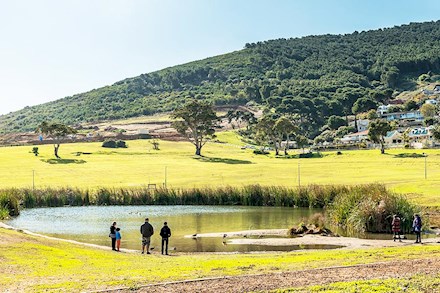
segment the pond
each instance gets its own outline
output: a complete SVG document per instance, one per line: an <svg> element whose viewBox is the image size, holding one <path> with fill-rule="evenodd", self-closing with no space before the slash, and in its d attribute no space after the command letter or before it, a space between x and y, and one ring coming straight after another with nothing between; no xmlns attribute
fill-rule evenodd
<svg viewBox="0 0 440 293"><path fill-rule="evenodd" d="M121 228L122 240L121 248L140 249L141 239L139 229L145 218L149 217L151 223L155 229L155 234L152 238L151 246L160 251L160 239L159 232L165 220L173 232L169 247L177 251L190 252L227 252L238 251L242 252L253 251L288 251L297 249L320 248L335 248L337 247L309 246L287 246L225 245L223 238L185 238L184 236L199 233L206 233L264 229L278 229L289 228L303 221L315 213L322 211L318 209L298 208L264 207L212 206L89 206L81 207L40 208L23 210L20 216L5 223L14 227L56 237L101 245L110 245L109 228L113 221L117 221L117 226Z"/></svg>

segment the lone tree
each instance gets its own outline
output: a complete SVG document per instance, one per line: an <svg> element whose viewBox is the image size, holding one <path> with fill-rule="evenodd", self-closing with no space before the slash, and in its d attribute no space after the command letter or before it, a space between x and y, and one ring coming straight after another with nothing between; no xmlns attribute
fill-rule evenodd
<svg viewBox="0 0 440 293"><path fill-rule="evenodd" d="M292 123L293 122L286 117L287 116L281 116L275 123L274 127L277 133L281 134L282 136L286 138L286 142L284 148L284 155L288 155L289 144L291 135L292 136L296 136L299 129L296 125Z"/></svg>
<svg viewBox="0 0 440 293"><path fill-rule="evenodd" d="M58 154L59 148L62 141L70 134L75 134L76 130L64 124L55 122L47 122L45 121L40 124L36 130L37 133L41 133L45 135L53 140L54 148L54 154L56 158L60 158Z"/></svg>
<svg viewBox="0 0 440 293"><path fill-rule="evenodd" d="M371 122L369 126L369 134L368 132L369 139L375 143L379 143L381 147L381 154L385 154L385 137L387 134L387 132L392 130L392 129L391 125L387 122L382 120L374 120L376 121Z"/></svg>
<svg viewBox="0 0 440 293"><path fill-rule="evenodd" d="M436 114L436 107L434 105L430 104L423 104L423 105L420 109L421 114L426 118L430 118L435 116Z"/></svg>
<svg viewBox="0 0 440 293"><path fill-rule="evenodd" d="M188 138L189 140L196 148L195 154L200 156L202 147L211 139L216 137L215 134L215 128L218 118L210 103L196 100L192 100L181 108L177 109L171 114L171 118L179 120L173 122L172 127L176 129L181 134Z"/></svg>
<svg viewBox="0 0 440 293"><path fill-rule="evenodd" d="M277 119L274 114L266 114L259 119L255 127L257 140L263 142L267 142L272 143L275 150L275 155L279 156L279 149L281 145L282 135L280 128L276 128L275 126Z"/></svg>
<svg viewBox="0 0 440 293"><path fill-rule="evenodd" d="M440 141L440 125L436 125L432 130L432 134L435 140Z"/></svg>

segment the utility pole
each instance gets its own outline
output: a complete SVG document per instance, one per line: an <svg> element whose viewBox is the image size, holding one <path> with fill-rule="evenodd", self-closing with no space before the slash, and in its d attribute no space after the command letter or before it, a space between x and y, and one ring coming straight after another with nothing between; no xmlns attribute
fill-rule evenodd
<svg viewBox="0 0 440 293"><path fill-rule="evenodd" d="M298 160L298 186L300 189L301 185L301 183L300 176L301 178L300 173L300 160Z"/></svg>
<svg viewBox="0 0 440 293"><path fill-rule="evenodd" d="M167 166L165 166L165 177L164 186L166 190L167 187Z"/></svg>
<svg viewBox="0 0 440 293"><path fill-rule="evenodd" d="M32 170L32 175L33 173L32 178L32 189L34 195L35 192L35 170Z"/></svg>
<svg viewBox="0 0 440 293"><path fill-rule="evenodd" d="M424 171L425 179L427 179L427 157L428 155L424 153L423 152L424 156Z"/></svg>

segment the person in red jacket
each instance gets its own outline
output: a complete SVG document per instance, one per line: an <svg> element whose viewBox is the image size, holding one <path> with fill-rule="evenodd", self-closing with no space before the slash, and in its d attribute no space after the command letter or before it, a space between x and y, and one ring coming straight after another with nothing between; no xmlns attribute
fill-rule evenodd
<svg viewBox="0 0 440 293"><path fill-rule="evenodd" d="M395 240L398 239L400 243L402 241L400 237L401 227L401 219L397 215L393 215L392 225L393 237L393 241L397 241Z"/></svg>

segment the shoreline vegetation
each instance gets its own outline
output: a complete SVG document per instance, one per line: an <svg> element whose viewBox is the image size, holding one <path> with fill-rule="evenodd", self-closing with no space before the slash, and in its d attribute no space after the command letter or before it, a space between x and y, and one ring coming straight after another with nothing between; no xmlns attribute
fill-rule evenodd
<svg viewBox="0 0 440 293"><path fill-rule="evenodd" d="M226 205L294 207L323 208L330 223L355 231L380 232L390 232L391 219L393 214L399 214L402 218L408 220L402 222L402 232L408 232L411 227L413 213L420 212L416 206L408 201L405 196L391 192L382 184L367 184L354 186L336 185L310 185L299 188L292 188L277 186L248 185L241 187L212 187L181 189L169 189L161 188L157 189L139 188L128 189L120 188L101 188L94 191L74 188L54 188L38 189L16 188L0 190L0 219L9 217L18 216L21 208L73 206L104 205Z"/></svg>

